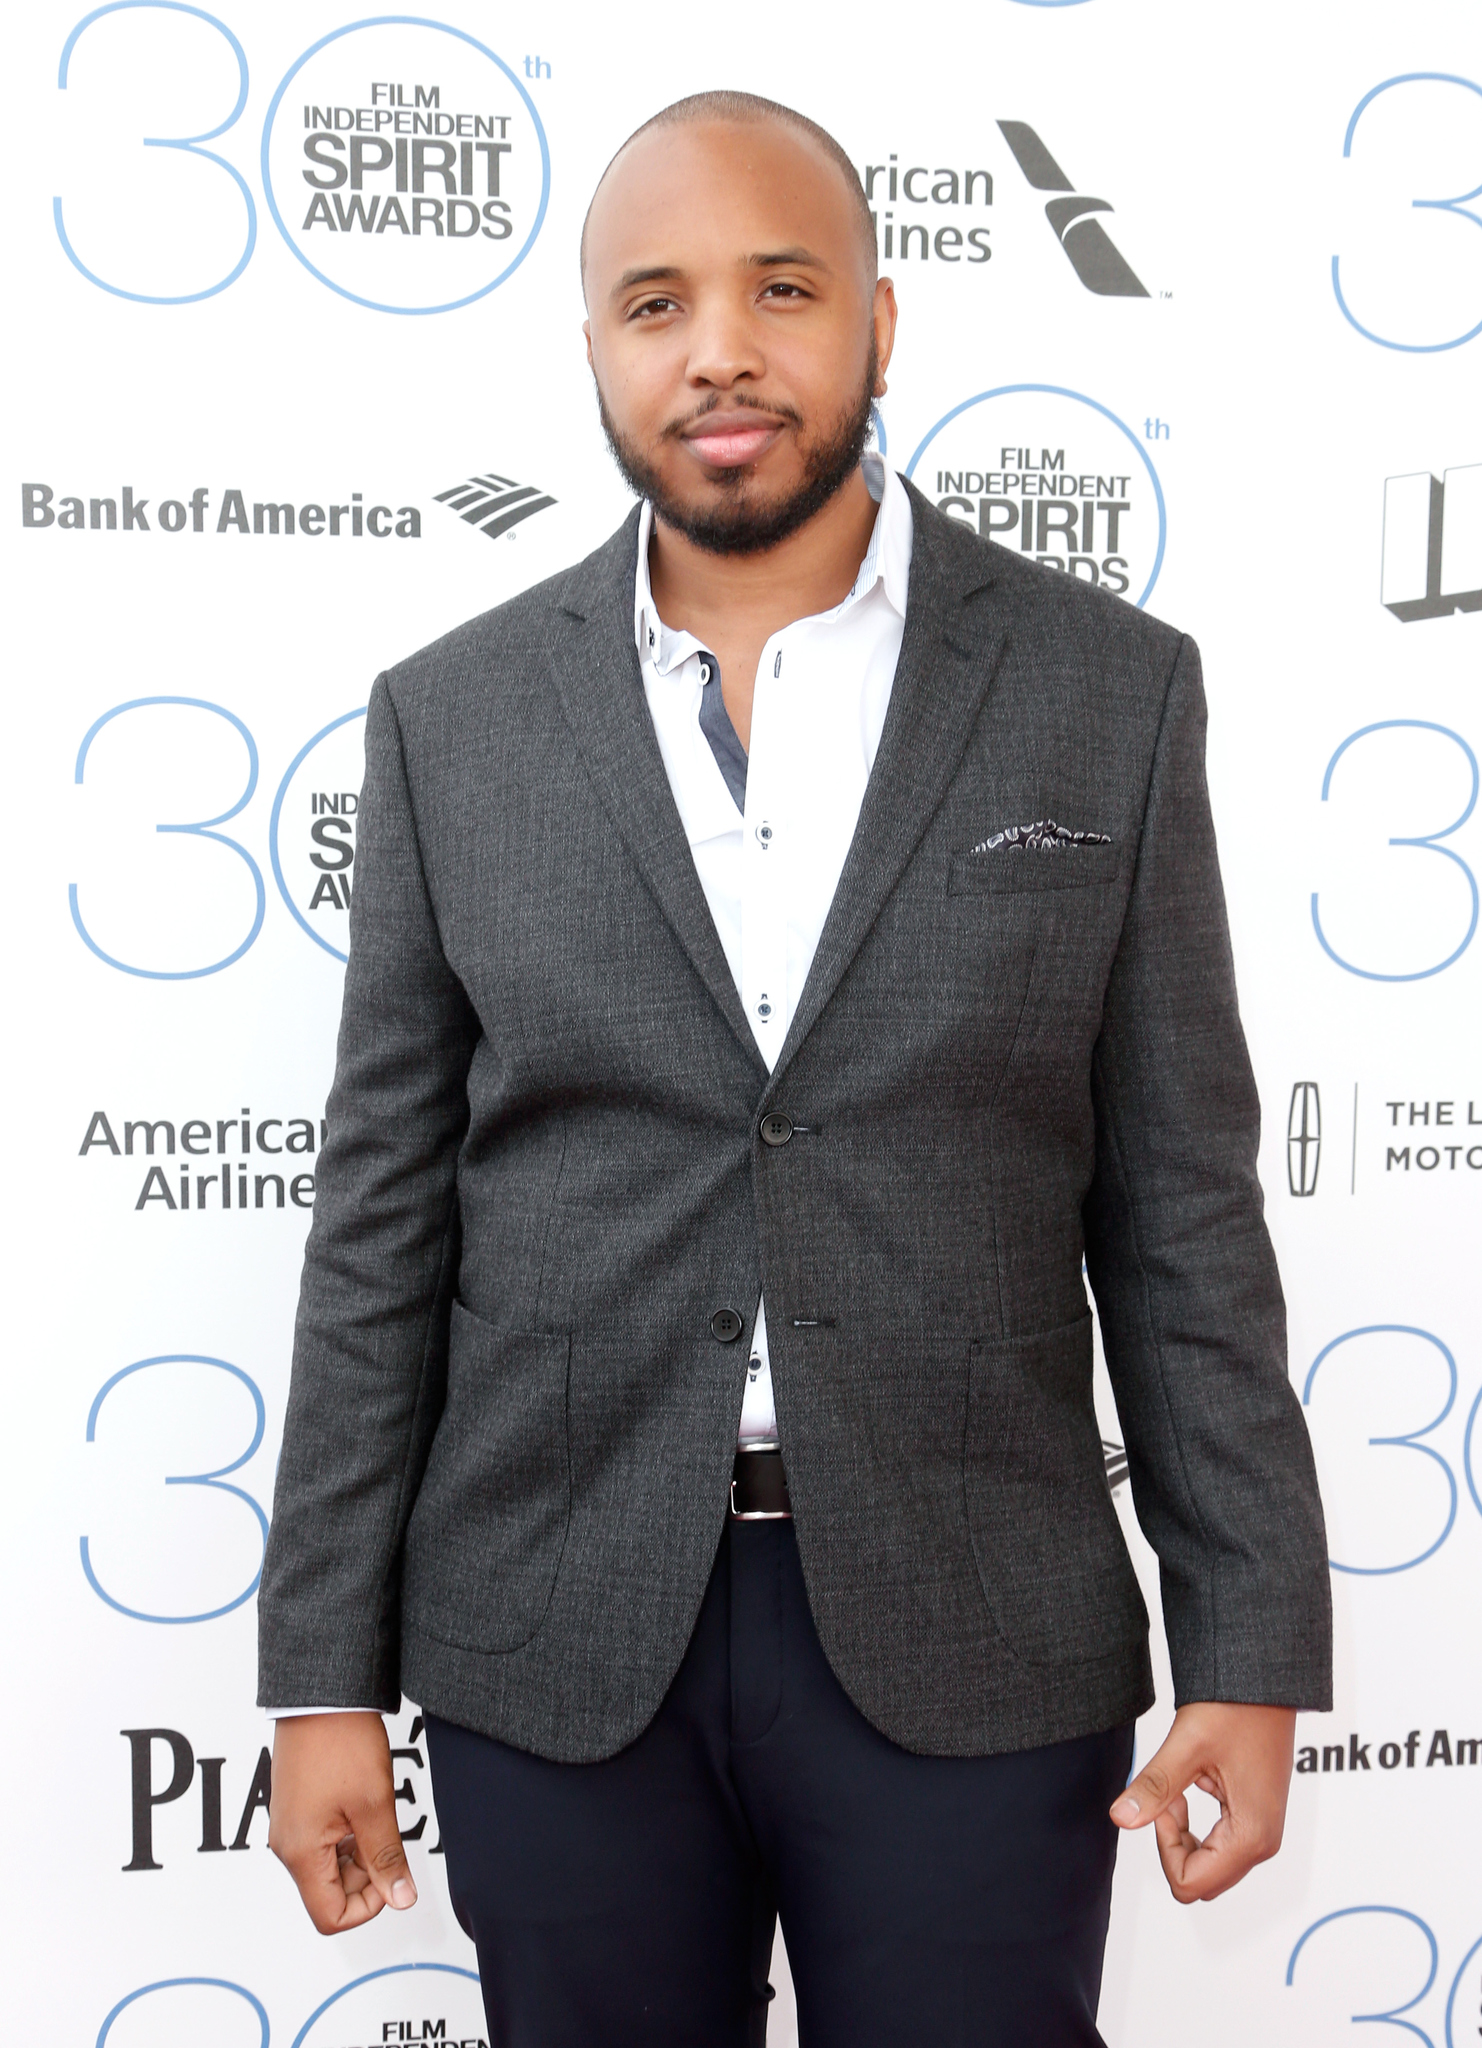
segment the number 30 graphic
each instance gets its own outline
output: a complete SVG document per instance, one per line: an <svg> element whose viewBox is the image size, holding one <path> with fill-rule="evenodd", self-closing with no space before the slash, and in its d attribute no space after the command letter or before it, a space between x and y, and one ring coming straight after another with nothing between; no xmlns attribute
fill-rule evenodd
<svg viewBox="0 0 1482 2048"><path fill-rule="evenodd" d="M247 60L241 44L225 24L199 7L185 4L185 0L113 0L85 16L69 34L60 58L58 87L67 90L71 58L79 40L93 23L106 15L144 8L188 15L205 22L227 40L238 63L239 89L235 104L221 123L190 137L142 137L144 148L177 150L209 162L228 175L236 184L246 209L246 239L240 258L228 274L203 289L171 295L151 294L128 289L97 274L78 254L67 234L61 196L53 198L54 223L64 251L76 268L92 283L117 296L148 304L175 305L194 303L227 289L242 273L253 254L257 231L256 206L243 176L228 160L201 145L224 135L238 121L246 104L249 80Z"/></svg>
<svg viewBox="0 0 1482 2048"><path fill-rule="evenodd" d="M1403 342L1378 333L1358 319L1346 300L1340 277L1340 257L1335 254L1331 260L1332 287L1343 315L1362 336L1380 346L1405 353L1439 353L1464 345L1482 333L1482 318L1466 331L1449 339L1421 343ZM1395 76L1373 87L1359 102L1350 118L1344 140L1343 157L1351 158L1355 135L1362 116L1376 98L1393 90L1419 84L1449 85L1482 98L1482 86L1466 78L1453 74L1419 72ZM1412 197L1412 208L1449 214L1482 230L1482 217L1470 210L1470 203L1482 196L1482 184L1452 197ZM1461 252L1459 248L1450 260L1457 261ZM1482 256L1482 248L1475 248L1475 253Z"/></svg>
<svg viewBox="0 0 1482 2048"><path fill-rule="evenodd" d="M155 980L185 980L214 974L242 957L254 943L263 925L266 903L265 885L258 864L239 842L214 829L241 813L254 795L258 778L258 753L251 732L234 713L204 700L179 696L155 696L128 701L101 715L88 730L80 745L75 768L75 784L83 785L89 749L97 735L111 720L142 708L160 705L182 706L205 711L223 719L237 729L248 751L248 775L242 794L230 808L215 817L192 823L158 823L158 833L177 833L209 839L228 848L244 862L252 875L256 900L255 916L248 934L232 952L215 962L187 969L161 970L135 965L113 957L91 936L82 916L77 883L69 883L69 901L73 922L84 943L106 964L122 972Z"/></svg>
<svg viewBox="0 0 1482 2048"><path fill-rule="evenodd" d="M1391 719L1372 723L1349 735L1336 750L1326 766L1320 800L1327 803L1336 768L1347 751L1373 734L1392 730L1407 729L1437 733L1460 749L1468 764L1471 778L1470 794L1460 815L1451 823L1425 834L1391 837L1388 843L1393 847L1414 848L1453 862L1466 878L1470 893L1470 919L1463 937L1446 957L1431 965L1406 973L1388 973L1364 966L1341 956L1323 931L1317 890L1311 893L1310 905L1312 922L1319 944L1336 965L1355 976L1379 982L1405 982L1425 979L1445 971L1459 960L1476 934L1479 915L1479 894L1476 878L1464 858L1441 842L1455 834L1471 818L1479 793L1479 765L1473 749L1459 733L1433 722L1415 719Z"/></svg>
<svg viewBox="0 0 1482 2048"><path fill-rule="evenodd" d="M87 1419L86 1440L94 1442L100 1413L111 1392L131 1375L164 1365L183 1364L212 1368L233 1376L247 1388L254 1404L255 1428L247 1448L225 1465L203 1473L167 1476L165 1486L204 1487L236 1497L249 1509L257 1521L262 1547L257 1570L247 1586L222 1604L197 1614L164 1614L148 1612L127 1604L104 1587L94 1566L87 1534L79 1538L82 1569L94 1593L113 1610L133 1620L169 1625L190 1624L217 1619L243 1605L257 1592L269 1529L268 1518L255 1498L240 1487L226 1483L226 1476L248 1463L261 1445L265 1430L265 1404L260 1389L246 1372L224 1360L196 1354L165 1354L133 1362L108 1379L95 1397Z"/></svg>

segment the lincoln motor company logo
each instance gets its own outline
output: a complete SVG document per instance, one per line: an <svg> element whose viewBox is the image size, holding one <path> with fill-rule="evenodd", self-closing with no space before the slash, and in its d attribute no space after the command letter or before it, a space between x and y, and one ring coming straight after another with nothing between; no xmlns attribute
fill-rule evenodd
<svg viewBox="0 0 1482 2048"><path fill-rule="evenodd" d="M1310 1197L1316 1194L1321 1147L1321 1113L1319 1085L1314 1081L1299 1081L1293 1085L1289 1107L1287 1148L1289 1192L1295 1197Z"/></svg>

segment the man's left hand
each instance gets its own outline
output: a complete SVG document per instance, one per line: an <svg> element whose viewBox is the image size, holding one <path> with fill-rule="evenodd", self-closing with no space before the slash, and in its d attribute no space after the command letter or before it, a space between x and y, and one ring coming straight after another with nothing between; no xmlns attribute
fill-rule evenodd
<svg viewBox="0 0 1482 2048"><path fill-rule="evenodd" d="M1154 1824L1159 1856L1172 1893L1181 1904L1212 1899L1241 1880L1253 1866L1275 1855L1281 1844L1294 1753L1295 1711L1283 1707L1197 1702L1179 1708L1164 1744L1110 1808L1110 1818L1128 1831ZM1191 1783L1220 1801L1221 1816L1202 1843L1190 1830L1186 1791Z"/></svg>

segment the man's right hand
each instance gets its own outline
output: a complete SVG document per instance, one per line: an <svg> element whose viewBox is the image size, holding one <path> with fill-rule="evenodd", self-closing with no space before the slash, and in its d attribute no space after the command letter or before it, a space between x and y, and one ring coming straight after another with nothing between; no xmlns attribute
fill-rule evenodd
<svg viewBox="0 0 1482 2048"><path fill-rule="evenodd" d="M342 1932L371 1920L386 1905L401 1911L415 1904L417 1895L400 1838L390 1751L383 1720L377 1713L342 1712L289 1717L276 1722L272 1767L269 1846L291 1873L314 1925L324 1935Z"/></svg>

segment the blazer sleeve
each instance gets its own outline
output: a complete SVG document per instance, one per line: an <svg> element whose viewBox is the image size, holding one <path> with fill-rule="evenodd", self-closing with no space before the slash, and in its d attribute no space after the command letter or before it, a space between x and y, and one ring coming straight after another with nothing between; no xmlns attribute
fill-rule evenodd
<svg viewBox="0 0 1482 2048"><path fill-rule="evenodd" d="M305 1254L282 1450L259 1600L259 1702L266 1706L314 1700L394 1710L399 1703L399 1578L402 1541L445 1392L448 1314L458 1266L457 1157L467 1122L467 1077L478 1033L472 1007L444 955L424 870L396 709L384 676L373 688L367 715L365 776L358 816L349 948L335 1073L316 1178L315 1212Z"/></svg>
<svg viewBox="0 0 1482 2048"><path fill-rule="evenodd" d="M1231 1700L1320 1710L1331 1706L1331 1595L1323 1515L1305 1420L1287 1375L1284 1302L1257 1175L1260 1108L1243 1035L1205 774L1205 708L1197 649L1183 639L1167 686L1130 899L1092 1065L1097 1168L1084 1210L1089 1271L1123 1430L1136 1515L1160 1561L1162 1599L1177 1702Z"/></svg>

